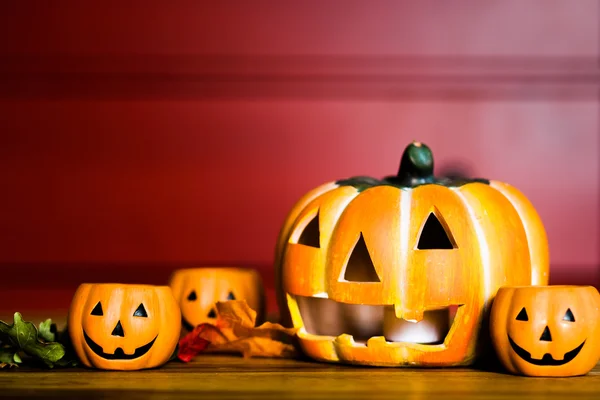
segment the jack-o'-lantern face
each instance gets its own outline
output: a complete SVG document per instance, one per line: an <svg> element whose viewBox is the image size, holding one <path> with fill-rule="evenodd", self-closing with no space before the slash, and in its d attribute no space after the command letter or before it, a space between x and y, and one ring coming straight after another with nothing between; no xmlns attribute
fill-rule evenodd
<svg viewBox="0 0 600 400"><path fill-rule="evenodd" d="M251 308L257 312L257 321L262 321L264 312L264 292L259 273L251 269L218 267L216 268L201 268L181 269L174 272L170 281L170 286L181 309L183 325L188 330L192 330L196 326L202 323L215 323L217 316L217 311L215 305L217 301L240 300L245 300Z"/></svg>
<svg viewBox="0 0 600 400"><path fill-rule="evenodd" d="M594 287L559 286L546 286L544 287L502 287L495 299L491 315L490 328L497 354L504 365L512 373L536 376L570 376L586 374L600 360L600 296Z"/></svg>
<svg viewBox="0 0 600 400"><path fill-rule="evenodd" d="M68 324L70 336L78 356L84 365L101 369L134 370L159 366L166 362L172 354L177 344L181 328L181 314L169 287L162 286L111 284L82 284L76 292L69 313Z"/></svg>
<svg viewBox="0 0 600 400"><path fill-rule="evenodd" d="M538 216L522 194L506 184L482 180L456 182L433 178L433 162L430 150L420 143L413 143L405 151L398 176L379 180L361 177L322 186L295 206L281 233L276 255L280 307L298 330L299 343L308 355L318 360L359 364L398 366L406 365L425 366L466 365L472 363L477 354L481 322L498 287L508 281L522 284L547 283L548 260L545 234Z"/></svg>

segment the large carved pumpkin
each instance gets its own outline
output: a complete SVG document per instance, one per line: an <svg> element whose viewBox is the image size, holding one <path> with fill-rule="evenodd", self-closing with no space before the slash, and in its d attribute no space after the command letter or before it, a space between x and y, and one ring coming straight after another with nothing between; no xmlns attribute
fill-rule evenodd
<svg viewBox="0 0 600 400"><path fill-rule="evenodd" d="M77 290L71 304L68 317L68 327L71 340L78 357L84 365L101 369L118 370L134 370L157 367L167 362L174 351L178 342L181 328L181 314L169 287L165 286L115 284L81 284Z"/></svg>
<svg viewBox="0 0 600 400"><path fill-rule="evenodd" d="M546 284L548 280L548 252L546 235L540 219L530 202L515 188L497 181L436 179L433 175L433 160L430 148L416 142L409 145L403 155L398 175L381 180L365 177L358 177L325 184L308 193L295 205L284 223L276 248L276 273L279 303L284 322L299 328L298 337L303 350L312 358L325 361L388 366L446 366L471 364L477 354L482 321L499 286L508 284L515 285Z"/></svg>
<svg viewBox="0 0 600 400"><path fill-rule="evenodd" d="M261 278L257 271L247 268L225 267L203 267L201 268L190 268L176 270L171 277L169 284L177 301L181 308L183 325L187 330L191 330L198 325L206 322L215 324L217 316L217 310L215 306L217 301L238 300L245 300L252 309L257 312L257 320L259 324L264 320L265 296Z"/></svg>
<svg viewBox="0 0 600 400"><path fill-rule="evenodd" d="M510 373L532 376L573 376L586 374L596 365L600 358L600 294L593 286L532 286L530 287L501 287L495 299L490 316L490 330L496 352L501 362Z"/></svg>

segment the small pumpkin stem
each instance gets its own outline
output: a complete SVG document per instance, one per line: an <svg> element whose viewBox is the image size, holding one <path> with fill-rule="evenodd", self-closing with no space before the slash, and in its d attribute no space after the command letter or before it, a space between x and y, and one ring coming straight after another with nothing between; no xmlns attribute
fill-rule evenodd
<svg viewBox="0 0 600 400"><path fill-rule="evenodd" d="M419 142L413 142L407 146L403 153L397 177L400 181L428 181L433 180L433 168L434 166L432 153L428 146Z"/></svg>

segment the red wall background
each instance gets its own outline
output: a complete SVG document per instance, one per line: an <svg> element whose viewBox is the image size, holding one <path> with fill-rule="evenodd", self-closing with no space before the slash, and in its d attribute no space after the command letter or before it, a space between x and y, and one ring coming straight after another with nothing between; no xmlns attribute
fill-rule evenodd
<svg viewBox="0 0 600 400"><path fill-rule="evenodd" d="M400 1L256 2L137 1L59 2L3 2L0 7L0 249L2 312L40 307L40 297L46 307L66 308L76 284L84 280L164 282L173 267L214 263L251 265L261 270L266 281L271 282L274 243L285 214L303 193L323 182L357 174L379 176L395 173L404 145L416 138L433 148L439 171L458 163L475 175L506 181L521 189L537 207L549 234L553 283L600 284L600 221L599 2L580 0L577 7L559 1L409 2Z"/></svg>

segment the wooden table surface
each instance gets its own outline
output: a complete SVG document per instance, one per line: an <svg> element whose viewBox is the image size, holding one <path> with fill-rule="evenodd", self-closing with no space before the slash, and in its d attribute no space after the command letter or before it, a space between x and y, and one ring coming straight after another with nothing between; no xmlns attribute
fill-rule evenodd
<svg viewBox="0 0 600 400"><path fill-rule="evenodd" d="M159 369L128 372L99 371L82 368L47 370L36 370L23 367L0 371L0 397L17 397L30 398L49 397L95 399L113 397L125 400L165 398L192 399L219 399L232 398L255 399L353 399L357 398L378 399L491 399L512 398L600 399L600 364L586 376L570 378L530 378L514 376L498 372L489 372L467 369L435 369L363 368L293 360L269 359L245 359L236 356L202 355L189 364L173 361Z"/></svg>

